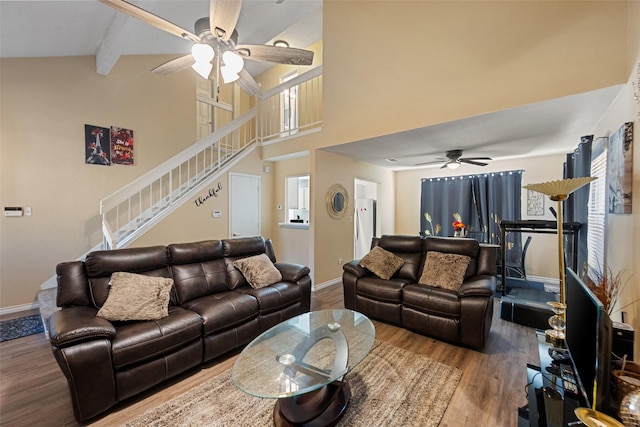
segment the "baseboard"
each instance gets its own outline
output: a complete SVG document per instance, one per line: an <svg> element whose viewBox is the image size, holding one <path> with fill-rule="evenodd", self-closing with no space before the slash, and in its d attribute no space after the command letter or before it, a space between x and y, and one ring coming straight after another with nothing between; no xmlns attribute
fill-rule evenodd
<svg viewBox="0 0 640 427"><path fill-rule="evenodd" d="M4 308L0 308L0 315L11 314L40 308L37 302L34 302L30 304L25 304L7 307Z"/></svg>
<svg viewBox="0 0 640 427"><path fill-rule="evenodd" d="M342 283L342 279L343 278L339 277L322 283L321 284L317 284L313 286L313 291L315 291L323 289L337 284L341 284Z"/></svg>

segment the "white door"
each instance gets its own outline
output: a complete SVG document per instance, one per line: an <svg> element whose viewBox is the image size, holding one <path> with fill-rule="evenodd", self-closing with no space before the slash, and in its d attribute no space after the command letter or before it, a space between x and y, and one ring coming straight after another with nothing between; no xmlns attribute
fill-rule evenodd
<svg viewBox="0 0 640 427"><path fill-rule="evenodd" d="M260 236L260 190L261 176L238 174L231 173L230 176L230 238Z"/></svg>

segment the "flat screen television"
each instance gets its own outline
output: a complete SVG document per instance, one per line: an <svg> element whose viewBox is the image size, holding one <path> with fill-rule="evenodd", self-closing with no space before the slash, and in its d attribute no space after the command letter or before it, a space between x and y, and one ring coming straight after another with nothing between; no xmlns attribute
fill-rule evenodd
<svg viewBox="0 0 640 427"><path fill-rule="evenodd" d="M608 400L611 364L612 323L603 305L583 281L571 269L567 269L565 285L566 295L566 341L572 357L576 373L582 385L582 392L590 407L602 412L608 412Z"/></svg>

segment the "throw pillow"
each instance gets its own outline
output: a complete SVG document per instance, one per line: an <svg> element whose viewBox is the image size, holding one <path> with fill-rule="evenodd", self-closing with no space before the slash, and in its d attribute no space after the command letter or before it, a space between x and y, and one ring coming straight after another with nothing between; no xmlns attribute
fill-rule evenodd
<svg viewBox="0 0 640 427"><path fill-rule="evenodd" d="M376 246L359 261L360 266L367 269L373 273L378 277L387 280L391 278L404 264L404 260L392 253L378 246Z"/></svg>
<svg viewBox="0 0 640 427"><path fill-rule="evenodd" d="M273 264L266 254L262 254L253 256L236 260L233 263L234 267L239 269L251 287L257 289L271 285L282 280L282 276L280 272Z"/></svg>
<svg viewBox="0 0 640 427"><path fill-rule="evenodd" d="M442 253L428 250L422 274L418 284L433 286L456 291L460 289L464 279L464 275L470 262L470 257L463 255L447 253Z"/></svg>
<svg viewBox="0 0 640 427"><path fill-rule="evenodd" d="M109 293L105 302L98 312L96 316L112 321L149 320L157 320L168 316L168 308L173 280L169 278L155 277L125 272L114 272L109 283Z"/></svg>

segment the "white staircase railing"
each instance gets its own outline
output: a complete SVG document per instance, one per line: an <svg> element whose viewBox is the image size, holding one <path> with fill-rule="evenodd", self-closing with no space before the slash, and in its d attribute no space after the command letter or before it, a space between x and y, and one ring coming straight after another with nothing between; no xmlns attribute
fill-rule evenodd
<svg viewBox="0 0 640 427"><path fill-rule="evenodd" d="M125 247L189 199L203 182L214 178L225 171L225 167L245 153L257 142L271 143L319 129L322 122L322 66L315 68L268 91L258 95L257 106L248 112L226 124L173 158L163 163L101 201L100 212L102 217L103 249L111 249ZM297 106L296 123L292 123L289 117L285 118L287 131L283 131L282 110L280 106L282 102L295 102ZM283 99L283 94L296 93L295 99ZM206 99L197 99L203 103L211 103ZM229 112L221 112L229 117ZM227 120L215 120L219 123Z"/></svg>
<svg viewBox="0 0 640 427"><path fill-rule="evenodd" d="M103 245L106 250L125 246L148 229L181 204L203 180L210 178L228 162L250 146L256 141L256 110L254 109L219 129L173 158L165 162L101 201L100 212L102 217L104 240Z"/></svg>

